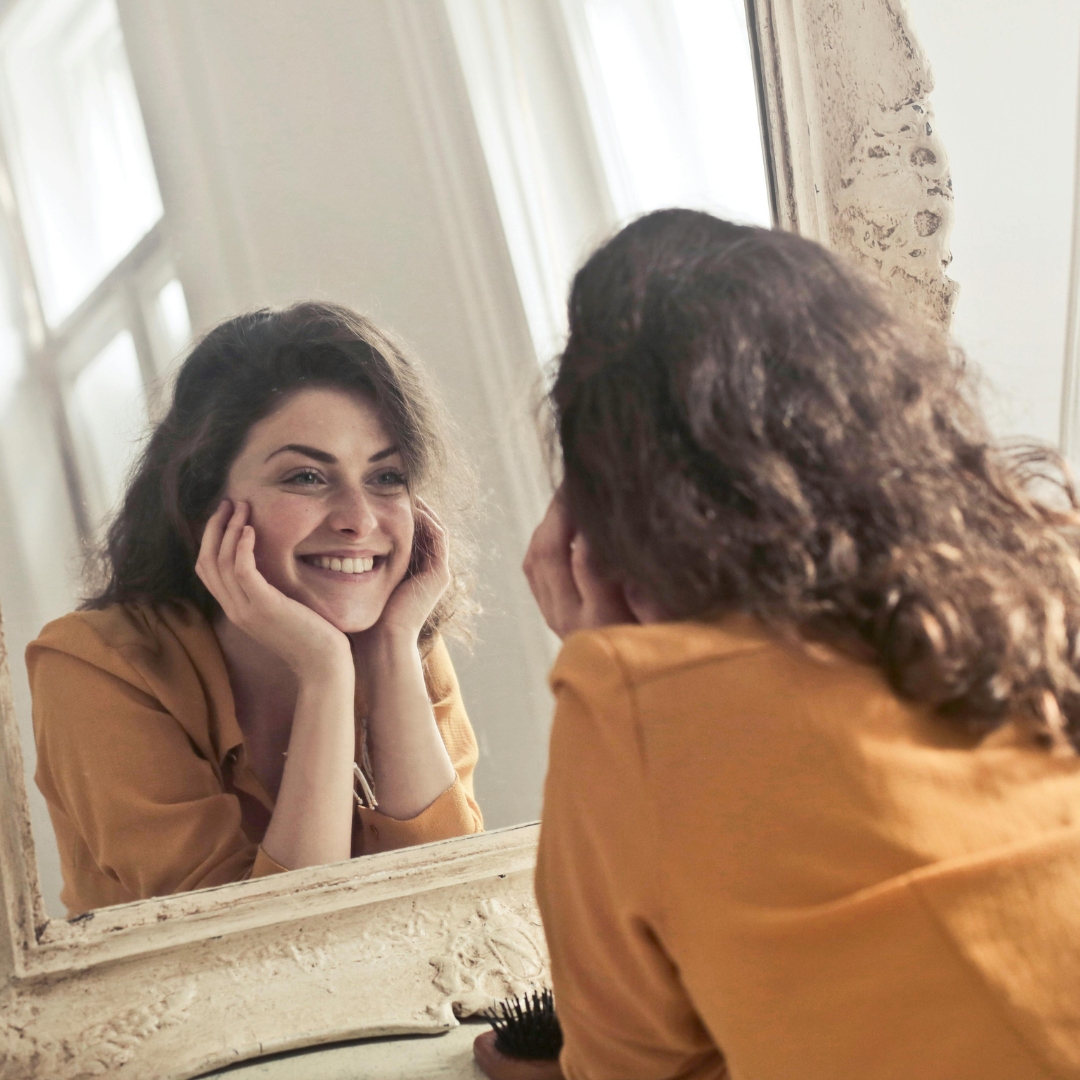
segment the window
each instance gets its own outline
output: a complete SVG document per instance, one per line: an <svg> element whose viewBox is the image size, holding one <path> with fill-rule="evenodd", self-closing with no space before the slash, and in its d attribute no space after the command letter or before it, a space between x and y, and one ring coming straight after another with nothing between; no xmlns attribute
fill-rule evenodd
<svg viewBox="0 0 1080 1080"><path fill-rule="evenodd" d="M0 128L9 190L5 201L12 248L12 266L23 301L21 327L5 324L0 334L24 339L18 352L52 402L76 525L84 544L95 539L117 502L140 441L159 404L160 377L191 336L186 302L162 236L163 208L114 0L19 0L0 26ZM0 388L20 376L0 362Z"/></svg>
<svg viewBox="0 0 1080 1080"><path fill-rule="evenodd" d="M740 221L769 226L771 215L748 30L742 0L444 0L538 356L545 360L557 351L565 334L565 298L572 272L591 248L620 224L641 213L671 205L703 209Z"/></svg>
<svg viewBox="0 0 1080 1080"><path fill-rule="evenodd" d="M737 220L768 226L771 219L745 10L741 0L564 0L563 8L611 194L620 221L656 208L675 206L703 209Z"/></svg>

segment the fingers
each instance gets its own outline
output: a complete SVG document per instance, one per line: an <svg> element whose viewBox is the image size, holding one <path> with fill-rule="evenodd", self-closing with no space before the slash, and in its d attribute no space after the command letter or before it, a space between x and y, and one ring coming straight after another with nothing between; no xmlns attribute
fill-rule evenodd
<svg viewBox="0 0 1080 1080"><path fill-rule="evenodd" d="M449 542L447 533L431 506L418 497L416 501L414 549L420 557L415 560L416 564L414 572L421 573L429 569L448 571L449 559Z"/></svg>
<svg viewBox="0 0 1080 1080"><path fill-rule="evenodd" d="M235 581L247 602L253 601L261 590L270 588L266 580L258 570L254 553L256 536L254 527L249 524L243 524L236 539L232 573Z"/></svg>
<svg viewBox="0 0 1080 1080"><path fill-rule="evenodd" d="M254 529L246 524L250 507L242 501L234 504L224 500L209 520L205 529L196 568L197 574L233 622L243 620L242 611L249 601L249 592L254 583L253 576L261 581L254 563ZM238 567L238 559L243 560L243 565Z"/></svg>
<svg viewBox="0 0 1080 1080"><path fill-rule="evenodd" d="M225 589L220 577L218 565L218 554L226 525L233 513L233 505L227 500L223 500L208 520L205 526L195 567L196 574L214 597L221 603L225 594Z"/></svg>
<svg viewBox="0 0 1080 1080"><path fill-rule="evenodd" d="M534 596L549 627L560 637L564 637L579 626L582 599L571 568L571 546L574 530L561 500L556 496L552 500L544 517L534 533L522 567Z"/></svg>
<svg viewBox="0 0 1080 1080"><path fill-rule="evenodd" d="M534 596L548 625L562 639L575 630L638 621L628 604L621 585L601 578L593 569L585 536L577 532L557 492L533 536L523 566Z"/></svg>
<svg viewBox="0 0 1080 1080"><path fill-rule="evenodd" d="M298 678L329 670L327 666L350 664L347 637L323 616L274 587L259 571L255 558L256 530L248 521L252 510L247 503L224 500L209 520L204 531L196 567L197 574L220 605L228 621L280 659Z"/></svg>
<svg viewBox="0 0 1080 1080"><path fill-rule="evenodd" d="M245 502L239 501L235 504L234 510L225 527L219 548L217 558L219 569L232 568L235 562L236 548L241 531L247 522L248 512L248 506Z"/></svg>

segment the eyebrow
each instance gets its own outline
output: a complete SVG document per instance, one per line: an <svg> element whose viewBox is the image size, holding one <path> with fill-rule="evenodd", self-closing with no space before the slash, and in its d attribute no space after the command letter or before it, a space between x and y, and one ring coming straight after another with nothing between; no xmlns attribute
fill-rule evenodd
<svg viewBox="0 0 1080 1080"><path fill-rule="evenodd" d="M277 455L286 452L294 452L326 464L337 464L337 458L326 452L313 447L300 444L287 444L274 451L265 459L264 464ZM399 448L395 444L378 452L369 458L369 463L377 462L399 452Z"/></svg>

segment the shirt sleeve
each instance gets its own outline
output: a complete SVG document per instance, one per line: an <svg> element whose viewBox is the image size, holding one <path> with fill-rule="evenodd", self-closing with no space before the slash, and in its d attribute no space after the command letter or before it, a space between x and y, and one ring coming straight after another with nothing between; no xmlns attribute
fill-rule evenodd
<svg viewBox="0 0 1080 1080"><path fill-rule="evenodd" d="M716 1080L728 1076L723 1058L699 1019L681 983L677 967L663 947L663 917L655 886L660 874L658 823L648 795L648 781L635 728L633 699L614 654L600 636L570 638L551 677L556 702L536 875L536 890L551 955L554 990L565 1042L560 1064L568 1080Z"/></svg>
<svg viewBox="0 0 1080 1080"><path fill-rule="evenodd" d="M462 700L457 678L451 659L442 638L437 636L424 661L425 680L438 728L456 774L455 782L431 804L412 819L398 820L368 809L360 809L363 832L363 852L367 854L398 849L483 831L483 818L474 793L473 776L478 757L478 746Z"/></svg>
<svg viewBox="0 0 1080 1080"><path fill-rule="evenodd" d="M91 869L117 881L134 899L161 896L265 875L282 869L248 840L241 828L241 812L237 797L224 791L214 766L198 752L179 723L148 690L136 671L116 656L110 672L80 657L37 646L28 656L38 763L36 781L47 801L70 821L95 864Z"/></svg>

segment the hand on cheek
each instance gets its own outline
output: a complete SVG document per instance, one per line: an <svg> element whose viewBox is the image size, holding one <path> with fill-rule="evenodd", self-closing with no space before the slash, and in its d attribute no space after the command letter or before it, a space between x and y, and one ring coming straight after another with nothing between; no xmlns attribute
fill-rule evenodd
<svg viewBox="0 0 1080 1080"><path fill-rule="evenodd" d="M586 539L574 529L558 492L551 502L543 520L534 532L523 566L534 596L549 627L562 639L577 630L621 623L633 623L638 621L628 604L621 586L602 580L591 567Z"/></svg>
<svg viewBox="0 0 1080 1080"><path fill-rule="evenodd" d="M199 578L219 603L226 618L234 625L279 658L298 675L323 670L349 656L347 638L312 610L290 598L268 582L257 567L255 556L256 541L255 530L249 523L250 506L242 501L233 504L224 499L205 527L195 570Z"/></svg>
<svg viewBox="0 0 1080 1080"><path fill-rule="evenodd" d="M392 635L399 633L414 643L450 582L448 538L445 530L433 510L421 500L417 498L414 513L413 555L411 559L411 572L407 571L391 593L373 630Z"/></svg>

